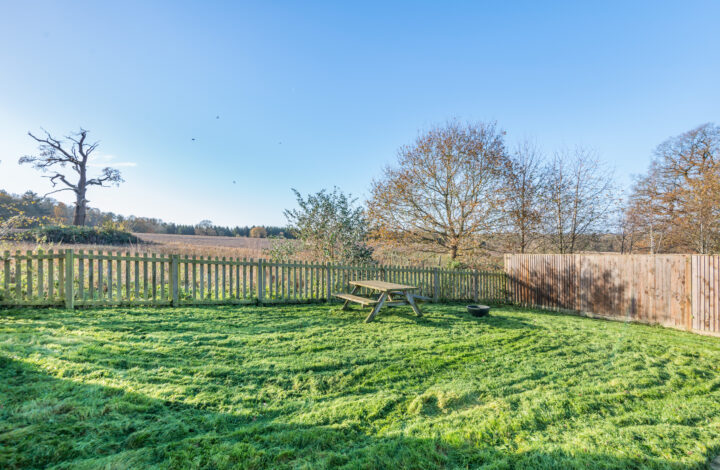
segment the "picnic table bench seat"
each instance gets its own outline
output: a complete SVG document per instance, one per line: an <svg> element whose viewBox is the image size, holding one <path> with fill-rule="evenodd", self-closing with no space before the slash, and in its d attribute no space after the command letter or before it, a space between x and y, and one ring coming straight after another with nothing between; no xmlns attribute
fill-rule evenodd
<svg viewBox="0 0 720 470"><path fill-rule="evenodd" d="M334 296L341 299L347 300L363 305L363 306L376 304L379 301L371 299L364 297L351 294L343 293L335 293Z"/></svg>

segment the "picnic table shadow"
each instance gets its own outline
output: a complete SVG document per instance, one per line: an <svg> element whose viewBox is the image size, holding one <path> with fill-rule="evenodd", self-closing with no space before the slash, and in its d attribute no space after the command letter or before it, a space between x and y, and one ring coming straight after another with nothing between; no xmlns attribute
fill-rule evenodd
<svg viewBox="0 0 720 470"><path fill-rule="evenodd" d="M198 405L159 399L123 389L55 377L29 363L0 355L0 394L3 398L0 433L0 468L87 468L110 467L136 468L159 467L186 468L313 468L374 469L513 468L588 468L621 469L657 468L688 469L692 466L653 457L622 457L601 453L528 450L520 451L483 444L456 444L437 438L424 438L398 434L372 435L372 422L340 423L321 426L284 422L281 415L259 416L224 413ZM43 408L40 413L27 413L33 407ZM21 394L12 390L28 385Z"/></svg>

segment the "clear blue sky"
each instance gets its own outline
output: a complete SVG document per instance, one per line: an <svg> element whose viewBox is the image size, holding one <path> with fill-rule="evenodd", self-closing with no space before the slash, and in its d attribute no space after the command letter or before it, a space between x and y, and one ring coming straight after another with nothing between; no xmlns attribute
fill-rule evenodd
<svg viewBox="0 0 720 470"><path fill-rule="evenodd" d="M144 2L65 2L1 1L0 16L0 188L19 193L29 189L45 193L49 185L35 170L18 167L16 158L36 148L25 132L43 127L60 135L85 126L100 143L99 160L118 163L127 182L117 189L93 191L90 205L119 213L158 217L189 224L205 219L221 224L284 224L283 209L294 205L291 186L305 193L336 185L364 199L372 179L395 158L396 148L412 141L420 130L449 119L496 120L508 133L508 143L531 137L546 151L577 144L593 147L615 169L622 184L646 168L653 148L666 138L708 121L720 122L720 2L489 2Z"/></svg>

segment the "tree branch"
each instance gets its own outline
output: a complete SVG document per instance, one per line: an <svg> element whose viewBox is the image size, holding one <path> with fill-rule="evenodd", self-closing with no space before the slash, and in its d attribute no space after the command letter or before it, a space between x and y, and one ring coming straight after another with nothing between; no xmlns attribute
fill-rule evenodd
<svg viewBox="0 0 720 470"><path fill-rule="evenodd" d="M64 191L74 191L74 189L70 188L62 188L60 189L46 193L43 197L46 197L52 194Z"/></svg>

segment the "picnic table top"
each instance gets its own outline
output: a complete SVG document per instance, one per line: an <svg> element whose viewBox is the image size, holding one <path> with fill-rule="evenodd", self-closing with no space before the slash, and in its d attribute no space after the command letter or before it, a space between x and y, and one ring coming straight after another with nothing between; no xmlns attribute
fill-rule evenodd
<svg viewBox="0 0 720 470"><path fill-rule="evenodd" d="M404 291L411 290L419 288L415 286L399 284L382 281L374 280L356 280L354 281L350 281L349 284L357 286L364 287L376 290L385 292L390 291Z"/></svg>

